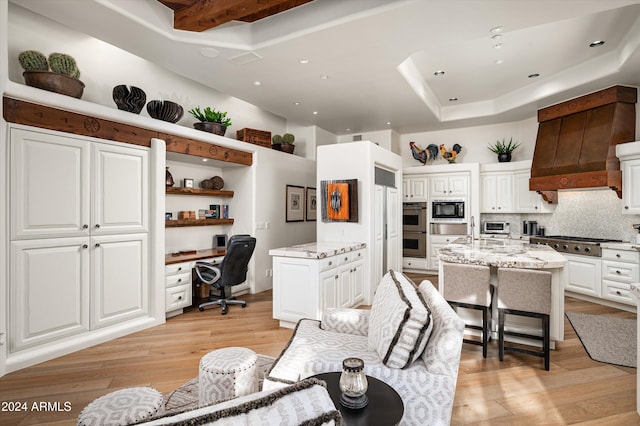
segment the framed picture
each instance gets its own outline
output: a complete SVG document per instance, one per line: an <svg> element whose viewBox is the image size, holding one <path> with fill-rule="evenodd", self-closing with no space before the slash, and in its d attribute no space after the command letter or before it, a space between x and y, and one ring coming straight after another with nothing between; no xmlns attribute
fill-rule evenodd
<svg viewBox="0 0 640 426"><path fill-rule="evenodd" d="M306 208L305 217L306 221L317 221L317 207L316 188L308 187L306 189L306 204L305 202Z"/></svg>
<svg viewBox="0 0 640 426"><path fill-rule="evenodd" d="M358 210L357 179L339 180L321 181L322 213L322 222L358 222Z"/></svg>
<svg viewBox="0 0 640 426"><path fill-rule="evenodd" d="M305 202L305 191L304 187L291 185L286 185L286 222L293 222L304 221L304 216L305 212L304 208Z"/></svg>
<svg viewBox="0 0 640 426"><path fill-rule="evenodd" d="M189 178L185 178L184 180L183 178L183 187L188 188L194 188L194 179Z"/></svg>

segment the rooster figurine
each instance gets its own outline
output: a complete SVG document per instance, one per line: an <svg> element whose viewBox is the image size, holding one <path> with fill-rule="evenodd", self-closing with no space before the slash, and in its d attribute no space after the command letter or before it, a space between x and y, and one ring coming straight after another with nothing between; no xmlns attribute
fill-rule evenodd
<svg viewBox="0 0 640 426"><path fill-rule="evenodd" d="M415 159L419 161L424 165L427 160L434 159L436 158L438 153L438 149L437 145L433 144L429 144L425 150L423 150L419 147L413 141L409 143L412 154Z"/></svg>
<svg viewBox="0 0 640 426"><path fill-rule="evenodd" d="M463 148L457 143L452 146L451 152L446 149L444 144L439 145L441 156L445 159L450 163L451 163L455 162L457 156Z"/></svg>

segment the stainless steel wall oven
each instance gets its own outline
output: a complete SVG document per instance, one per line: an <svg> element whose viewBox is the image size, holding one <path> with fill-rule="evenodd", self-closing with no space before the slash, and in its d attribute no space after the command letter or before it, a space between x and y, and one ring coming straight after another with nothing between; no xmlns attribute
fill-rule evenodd
<svg viewBox="0 0 640 426"><path fill-rule="evenodd" d="M427 218L427 203L422 202L418 203L403 203L403 257L426 258L427 252L426 244Z"/></svg>

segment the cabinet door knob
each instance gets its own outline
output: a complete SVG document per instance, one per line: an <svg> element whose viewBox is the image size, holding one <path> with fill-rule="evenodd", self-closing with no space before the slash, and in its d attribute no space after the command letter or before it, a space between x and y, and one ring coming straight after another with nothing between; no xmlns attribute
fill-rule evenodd
<svg viewBox="0 0 640 426"><path fill-rule="evenodd" d="M616 290L616 294L621 295L621 292L618 290Z"/></svg>
<svg viewBox="0 0 640 426"><path fill-rule="evenodd" d="M620 274L622 273L618 270L614 271L617 273L615 274Z"/></svg>
<svg viewBox="0 0 640 426"><path fill-rule="evenodd" d="M88 247L88 245L87 244L83 244L82 247L83 249L87 249Z"/></svg>
<svg viewBox="0 0 640 426"><path fill-rule="evenodd" d="M182 300L182 296L180 296L179 295L178 300Z"/></svg>
<svg viewBox="0 0 640 426"><path fill-rule="evenodd" d="M335 277L337 280L339 276L337 275L335 275Z"/></svg>
<svg viewBox="0 0 640 426"><path fill-rule="evenodd" d="M182 267L180 267L176 270L181 271L182 269Z"/></svg>
<svg viewBox="0 0 640 426"><path fill-rule="evenodd" d="M96 248L100 247L100 245L101 244L97 243L95 245Z"/></svg>
<svg viewBox="0 0 640 426"><path fill-rule="evenodd" d="M628 209L629 209L629 206L626 206L623 208Z"/></svg>
<svg viewBox="0 0 640 426"><path fill-rule="evenodd" d="M97 229L100 228L100 224L95 224L95 228Z"/></svg>
<svg viewBox="0 0 640 426"><path fill-rule="evenodd" d="M331 266L332 265L332 261L329 261L328 265Z"/></svg>
<svg viewBox="0 0 640 426"><path fill-rule="evenodd" d="M618 252L616 255L617 258L620 258L621 256Z"/></svg>
<svg viewBox="0 0 640 426"><path fill-rule="evenodd" d="M84 229L88 229L88 224L85 224L81 227Z"/></svg>

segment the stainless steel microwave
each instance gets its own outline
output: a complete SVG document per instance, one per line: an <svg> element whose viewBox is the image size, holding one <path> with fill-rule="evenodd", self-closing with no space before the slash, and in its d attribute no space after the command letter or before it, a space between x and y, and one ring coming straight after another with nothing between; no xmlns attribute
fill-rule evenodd
<svg viewBox="0 0 640 426"><path fill-rule="evenodd" d="M439 200L433 200L431 207L431 222L465 222L466 218L465 199L441 199Z"/></svg>

